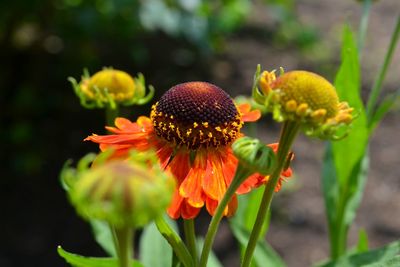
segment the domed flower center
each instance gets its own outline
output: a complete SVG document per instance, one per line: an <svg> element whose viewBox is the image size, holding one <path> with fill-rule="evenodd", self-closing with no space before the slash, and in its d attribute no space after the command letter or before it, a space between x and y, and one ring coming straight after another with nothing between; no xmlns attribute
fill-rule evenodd
<svg viewBox="0 0 400 267"><path fill-rule="evenodd" d="M279 88L283 93L281 97L282 103L286 103L289 101L294 100L297 105L303 104L307 104L312 111L322 110L320 109L326 110L326 118L335 117L338 111L339 100L335 89L332 84L319 75L305 71L291 71L282 75L272 83L272 88Z"/></svg>
<svg viewBox="0 0 400 267"><path fill-rule="evenodd" d="M204 82L189 82L174 86L166 92L156 104L152 106L151 118L157 135L167 141L179 146L185 146L189 149L194 150L203 147L205 148L211 146L216 147L231 144L238 136L239 131L243 124L240 114L232 100L228 94L218 87L212 84Z"/></svg>

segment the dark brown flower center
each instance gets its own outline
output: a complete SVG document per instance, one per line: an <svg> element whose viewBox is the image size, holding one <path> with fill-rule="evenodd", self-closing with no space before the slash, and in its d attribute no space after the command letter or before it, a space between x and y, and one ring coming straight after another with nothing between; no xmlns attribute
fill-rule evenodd
<svg viewBox="0 0 400 267"><path fill-rule="evenodd" d="M204 82L190 82L177 85L168 90L152 108L151 117L156 133L160 137L179 146L183 145L190 149L194 150L199 148L212 146L216 147L230 144L236 139L243 123L240 114L232 100L228 94L218 87L212 84Z"/></svg>

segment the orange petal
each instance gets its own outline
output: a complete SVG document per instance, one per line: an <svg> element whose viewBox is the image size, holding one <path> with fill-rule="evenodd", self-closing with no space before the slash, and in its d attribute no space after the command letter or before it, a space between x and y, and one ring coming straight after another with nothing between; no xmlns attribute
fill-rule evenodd
<svg viewBox="0 0 400 267"><path fill-rule="evenodd" d="M182 203L180 212L183 219L192 219L196 217L199 213L201 209L193 207L184 200Z"/></svg>
<svg viewBox="0 0 400 267"><path fill-rule="evenodd" d="M209 153L207 160L207 167L205 175L203 181L202 186L204 191L207 196L215 200L221 200L226 191L226 185L223 172L222 170L221 161L220 157L217 155Z"/></svg>
<svg viewBox="0 0 400 267"><path fill-rule="evenodd" d="M179 188L179 192L183 198L187 198L187 203L194 207L199 208L204 205L202 185L203 180L205 175L206 167L206 162L205 157L198 152L194 161L193 166L189 171L187 175L181 184Z"/></svg>
<svg viewBox="0 0 400 267"><path fill-rule="evenodd" d="M256 121L261 117L261 113L259 110L255 110L251 111L250 112L251 106L249 103L245 103L238 106L238 108L239 110L242 115L242 120L245 122L249 122Z"/></svg>
<svg viewBox="0 0 400 267"><path fill-rule="evenodd" d="M180 216L181 212L181 208L183 200L178 191L176 190L174 193L171 203L167 210L168 215L172 218L174 219L178 219Z"/></svg>
<svg viewBox="0 0 400 267"><path fill-rule="evenodd" d="M237 197L238 196L234 195L228 205L225 209L223 214L226 216L230 217L231 216L236 212L238 204ZM219 202L210 198L206 198L206 206L208 213L212 216L214 216L216 210L219 203Z"/></svg>
<svg viewBox="0 0 400 267"><path fill-rule="evenodd" d="M237 158L234 155L231 148L226 149L228 150L222 151L221 157L222 165L222 169L225 181L227 186L229 186L230 185L235 174L237 168L238 162Z"/></svg>
<svg viewBox="0 0 400 267"><path fill-rule="evenodd" d="M264 179L264 177L257 173L250 175L239 187L236 192L238 194L243 194L248 193L251 189L259 186L263 183Z"/></svg>
<svg viewBox="0 0 400 267"><path fill-rule="evenodd" d="M177 180L179 186L188 175L190 168L190 166L189 153L185 152L178 152L172 160L168 166L170 170L174 175Z"/></svg>

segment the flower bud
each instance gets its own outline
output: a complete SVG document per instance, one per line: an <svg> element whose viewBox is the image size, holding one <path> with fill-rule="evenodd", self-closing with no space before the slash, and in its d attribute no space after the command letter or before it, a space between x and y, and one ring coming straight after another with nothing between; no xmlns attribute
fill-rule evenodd
<svg viewBox="0 0 400 267"><path fill-rule="evenodd" d="M258 67L256 74L255 85L253 88L253 97L259 103L264 105L268 111L273 113L273 118L280 122L288 120L299 122L307 135L319 137L325 139L338 139L337 132L344 127L347 130L353 119L352 110L345 102L340 102L336 90L332 84L322 77L314 73L306 71L292 71L285 73L281 69L281 75L276 78L274 72L264 71L261 75Z"/></svg>
<svg viewBox="0 0 400 267"><path fill-rule="evenodd" d="M128 227L132 227L137 228L145 225L163 213L170 203L175 185L173 176L156 167L149 168L142 164L128 161L113 160L92 168L82 173L77 181L69 191L71 201L76 208L78 213L85 218L93 218L106 221L117 228Z"/></svg>
<svg viewBox="0 0 400 267"><path fill-rule="evenodd" d="M235 155L243 166L256 172L260 174L265 175L271 174L276 164L276 157L274 151L269 147L264 144L259 140L254 138L247 137L243 137L238 139L232 144L232 148Z"/></svg>
<svg viewBox="0 0 400 267"><path fill-rule="evenodd" d="M87 72L85 72L79 85L74 78L69 78L69 80L72 84L76 93L80 99L83 106L89 108L102 108L107 106L114 108L119 104L125 105L140 104L145 104L151 99L154 93L154 89L151 85L149 88L150 91L146 97L145 92L145 83L143 75L141 74L135 79L125 72L120 70L115 70L111 68L106 68L92 75L91 78Z"/></svg>

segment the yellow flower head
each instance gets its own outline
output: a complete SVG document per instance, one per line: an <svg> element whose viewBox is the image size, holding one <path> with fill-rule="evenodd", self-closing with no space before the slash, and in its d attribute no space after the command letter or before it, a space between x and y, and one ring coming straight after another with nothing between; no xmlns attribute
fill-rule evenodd
<svg viewBox="0 0 400 267"><path fill-rule="evenodd" d="M82 81L81 86L82 91L86 94L88 98L95 100L97 94L103 100L107 99L106 93L116 101L119 102L123 101L128 100L134 95L136 88L135 82L133 78L127 73L123 71L111 69L105 69L98 72L88 79Z"/></svg>
<svg viewBox="0 0 400 267"><path fill-rule="evenodd" d="M145 84L143 75L139 74L138 78L134 78L127 73L123 71L110 68L105 68L91 76L86 72L83 76L81 82L78 84L75 79L69 78L73 86L76 93L80 99L83 106L89 108L102 108L106 106L113 108L115 108L117 104L127 105L147 103L152 97L154 93L154 89L150 86L150 91L146 97L145 92Z"/></svg>
<svg viewBox="0 0 400 267"><path fill-rule="evenodd" d="M269 111L273 113L274 119L281 122L287 120L297 121L301 123L306 134L323 138L338 138L336 135L339 129L350 124L353 119L352 110L346 102L340 102L334 86L324 78L312 72L296 70L285 73L281 69L281 75L276 78L275 73L266 71L256 76L258 78L253 90L254 97L257 102L266 106Z"/></svg>

